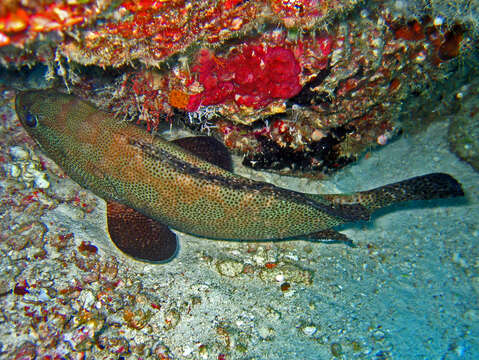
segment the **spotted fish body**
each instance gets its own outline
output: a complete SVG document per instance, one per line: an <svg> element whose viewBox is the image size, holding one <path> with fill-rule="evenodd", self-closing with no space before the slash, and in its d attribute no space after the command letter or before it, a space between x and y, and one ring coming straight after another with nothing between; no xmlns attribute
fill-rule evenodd
<svg viewBox="0 0 479 360"><path fill-rule="evenodd" d="M462 192L458 183L447 174L431 174L442 179L425 178L384 190L374 190L347 196L305 194L284 189L266 183L253 181L235 174L204 160L175 144L153 136L133 124L116 120L109 114L99 110L89 103L72 96L49 90L18 93L16 101L16 111L23 125L45 153L51 158L74 180L106 200L112 200L132 208L151 218L183 232L214 239L259 240L295 238L324 231L342 223L368 218L370 211L399 201L440 197L460 196ZM419 183L429 182L427 193L411 191ZM437 195L436 189L443 189L443 194Z"/></svg>

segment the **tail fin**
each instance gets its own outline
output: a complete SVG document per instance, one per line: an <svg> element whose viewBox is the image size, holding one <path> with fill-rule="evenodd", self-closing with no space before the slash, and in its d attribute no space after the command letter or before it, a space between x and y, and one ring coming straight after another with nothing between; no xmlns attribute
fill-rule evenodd
<svg viewBox="0 0 479 360"><path fill-rule="evenodd" d="M370 190L360 192L350 195L324 195L323 197L334 203L341 204L349 204L358 203L363 206L372 211L389 206L393 204L413 200L427 200L443 198L450 198L464 196L464 193L460 183L450 175L443 173L431 173L384 186Z"/></svg>

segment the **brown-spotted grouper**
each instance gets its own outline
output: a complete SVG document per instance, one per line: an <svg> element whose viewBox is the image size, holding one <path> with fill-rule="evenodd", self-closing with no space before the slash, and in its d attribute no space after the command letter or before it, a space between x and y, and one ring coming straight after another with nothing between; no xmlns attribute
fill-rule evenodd
<svg viewBox="0 0 479 360"><path fill-rule="evenodd" d="M228 239L246 241L304 238L343 238L331 228L347 222L368 219L372 211L398 202L464 196L461 185L449 175L440 173L428 174L375 189L348 195L325 195L307 194L280 188L268 183L254 181L234 174L227 165L217 166L215 153L196 155L187 149L189 141L174 143L152 135L134 124L116 120L112 115L77 97L50 90L20 92L16 98L16 111L23 126L44 152L52 159L76 182L108 201L108 220L110 235L120 249L137 258L153 261L169 260L176 250L176 237L166 226L194 235L214 239ZM192 138L199 143L211 142L211 138ZM217 154L223 156L222 148L218 148Z"/></svg>

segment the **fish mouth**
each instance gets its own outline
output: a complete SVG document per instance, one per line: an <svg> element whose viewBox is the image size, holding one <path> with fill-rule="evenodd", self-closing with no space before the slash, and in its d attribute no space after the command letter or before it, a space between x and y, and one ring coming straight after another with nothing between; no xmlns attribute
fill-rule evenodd
<svg viewBox="0 0 479 360"><path fill-rule="evenodd" d="M23 109L24 109L24 107L23 105L25 101L25 96L26 92L24 91L19 91L16 93L15 100L15 109L18 115Z"/></svg>
<svg viewBox="0 0 479 360"><path fill-rule="evenodd" d="M21 92L17 92L15 98L15 110L18 117L23 126L25 127L25 115L28 111L28 108L26 104L28 97L26 94L28 92L22 91Z"/></svg>

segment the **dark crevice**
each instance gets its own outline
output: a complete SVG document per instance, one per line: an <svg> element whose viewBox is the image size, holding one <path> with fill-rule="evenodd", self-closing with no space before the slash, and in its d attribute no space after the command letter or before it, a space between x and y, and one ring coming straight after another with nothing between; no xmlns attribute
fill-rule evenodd
<svg viewBox="0 0 479 360"><path fill-rule="evenodd" d="M330 130L329 134L320 140L309 143L309 148L303 151L298 151L289 147L282 147L267 136L261 135L256 138L260 144L261 152L247 155L243 159L243 165L259 170L264 169L281 170L287 168L296 171L321 171L325 173L329 173L343 167L356 160L353 156L346 157L340 153L340 143L344 141L347 135L355 131L354 127L346 126L340 126Z"/></svg>

